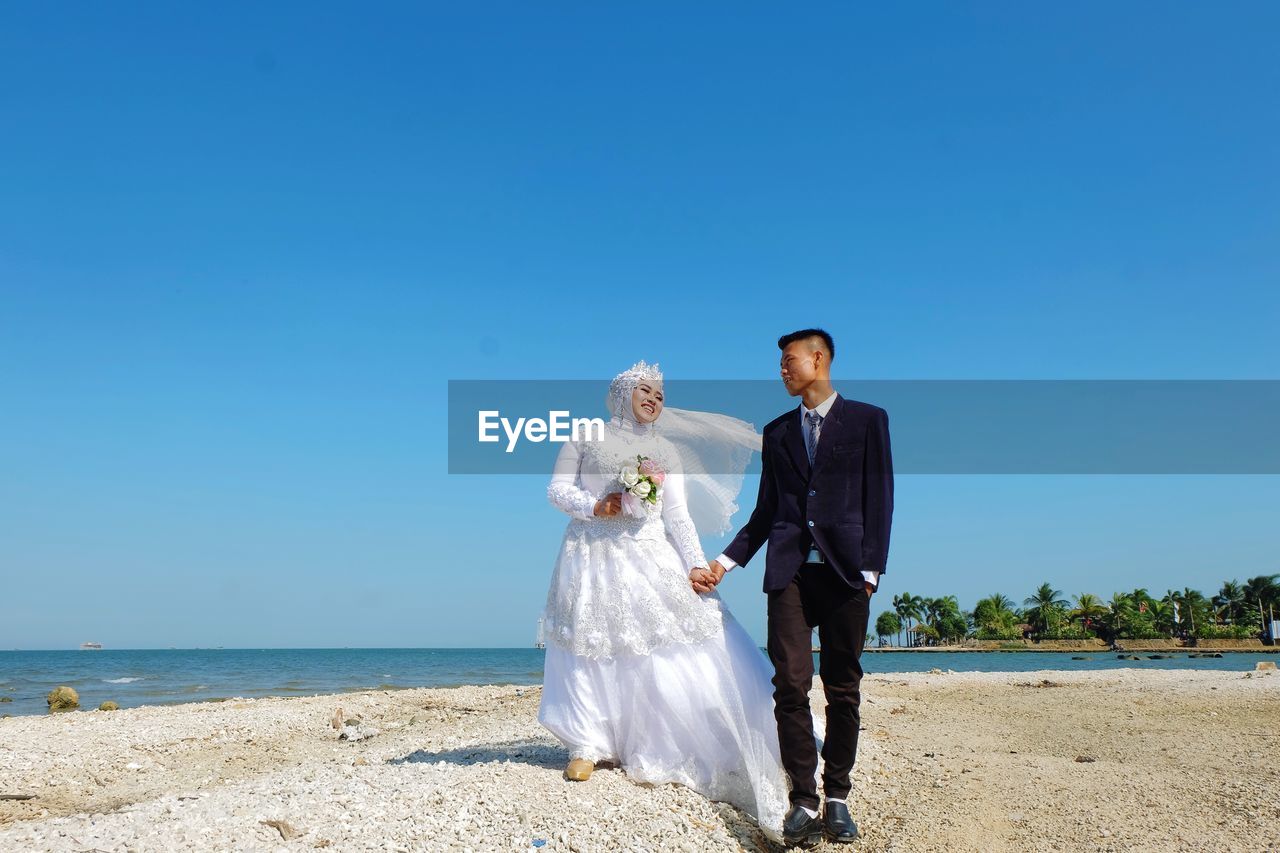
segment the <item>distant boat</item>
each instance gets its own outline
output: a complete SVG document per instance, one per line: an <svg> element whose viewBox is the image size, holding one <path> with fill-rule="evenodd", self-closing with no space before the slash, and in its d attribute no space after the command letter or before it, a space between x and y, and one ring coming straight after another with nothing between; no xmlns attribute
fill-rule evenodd
<svg viewBox="0 0 1280 853"><path fill-rule="evenodd" d="M538 619L534 647L535 649L545 649L546 646L545 641L544 618L541 617Z"/></svg>
<svg viewBox="0 0 1280 853"><path fill-rule="evenodd" d="M103 648L102 643L91 641L81 643L80 648L82 650L102 650Z"/></svg>

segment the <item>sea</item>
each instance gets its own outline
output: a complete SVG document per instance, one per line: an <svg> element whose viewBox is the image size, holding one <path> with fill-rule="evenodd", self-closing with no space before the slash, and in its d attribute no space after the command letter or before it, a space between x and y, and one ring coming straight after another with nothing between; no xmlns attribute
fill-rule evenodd
<svg viewBox="0 0 1280 853"><path fill-rule="evenodd" d="M535 648L405 648L315 649L0 650L0 716L47 713L46 694L58 685L68 685L79 693L81 709L92 709L108 699L122 707L222 700L235 697L294 696L366 690L471 685L537 685L542 681L544 652ZM1114 653L992 652L944 652L908 651L865 654L862 660L866 673L942 670L1030 672L1039 670L1180 669L1247 671L1262 657L1275 657L1265 652L1224 653L1221 658L1189 658L1187 653L1172 653L1164 659L1119 660Z"/></svg>

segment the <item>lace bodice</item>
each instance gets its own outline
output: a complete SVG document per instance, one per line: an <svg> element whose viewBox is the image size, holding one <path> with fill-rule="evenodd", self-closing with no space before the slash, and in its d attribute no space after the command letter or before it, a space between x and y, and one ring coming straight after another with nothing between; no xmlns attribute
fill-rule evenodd
<svg viewBox="0 0 1280 853"><path fill-rule="evenodd" d="M616 418L607 425L603 441L566 442L561 448L548 489L548 497L553 505L598 532L615 531L619 534L642 539L665 535L680 555L687 570L707 565L697 532L688 511L683 471L679 453L673 445L648 427ZM644 518L635 518L622 514L607 518L594 516L595 503L609 493L624 491L619 475L624 465L635 462L637 456L645 456L655 460L667 473L656 505L648 506Z"/></svg>
<svg viewBox="0 0 1280 853"><path fill-rule="evenodd" d="M721 629L721 603L714 593L699 596L691 588L687 572L705 563L696 529L688 513L679 452L667 440L633 423L614 420L602 440L563 446L548 491L550 502L573 517L567 526L549 591L543 618L547 641L582 656L602 659L630 654L645 655L662 646L702 642ZM638 517L622 514L606 518L593 516L594 505L603 495L623 490L620 475L624 465L635 464L637 455L651 458L667 473L655 505L646 505Z"/></svg>

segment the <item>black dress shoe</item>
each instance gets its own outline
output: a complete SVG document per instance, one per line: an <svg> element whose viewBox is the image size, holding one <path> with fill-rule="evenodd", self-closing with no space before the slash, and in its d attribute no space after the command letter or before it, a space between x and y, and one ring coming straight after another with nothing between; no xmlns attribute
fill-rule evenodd
<svg viewBox="0 0 1280 853"><path fill-rule="evenodd" d="M858 837L858 829L856 824L853 820L846 804L841 802L826 802L824 810L824 828L827 839L836 843L853 843Z"/></svg>
<svg viewBox="0 0 1280 853"><path fill-rule="evenodd" d="M787 846L798 846L802 848L813 847L823 839L823 822L817 817L812 817L801 807L794 804L786 816L783 826L783 838Z"/></svg>

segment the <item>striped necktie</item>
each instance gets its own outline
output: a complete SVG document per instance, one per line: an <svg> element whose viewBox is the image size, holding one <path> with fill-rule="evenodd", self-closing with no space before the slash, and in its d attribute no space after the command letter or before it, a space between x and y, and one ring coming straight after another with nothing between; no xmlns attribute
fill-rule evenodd
<svg viewBox="0 0 1280 853"><path fill-rule="evenodd" d="M815 412L806 412L805 417L807 425L806 441L809 461L812 466L815 456L820 427L823 417Z"/></svg>

